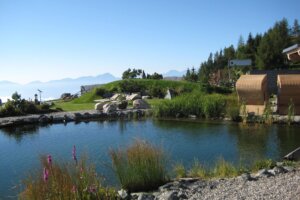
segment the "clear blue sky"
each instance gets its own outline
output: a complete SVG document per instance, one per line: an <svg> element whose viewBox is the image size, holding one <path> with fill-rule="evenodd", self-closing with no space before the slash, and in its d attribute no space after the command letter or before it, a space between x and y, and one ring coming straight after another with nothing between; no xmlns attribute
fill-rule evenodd
<svg viewBox="0 0 300 200"><path fill-rule="evenodd" d="M246 40L249 31L254 34L264 32L273 25L275 21L281 20L285 16L291 25L295 19L299 17L300 0L253 0L249 1L229 0L120 0L93 1L89 0L0 0L0 80L6 80L24 83L35 80L44 81L68 77L72 78L89 75L96 75L107 72L120 77L122 72L129 67L142 68L151 73L155 71L162 73L171 69L184 70L188 67L194 66L198 68L199 64L207 58L209 53L232 44L236 45L241 34Z"/></svg>

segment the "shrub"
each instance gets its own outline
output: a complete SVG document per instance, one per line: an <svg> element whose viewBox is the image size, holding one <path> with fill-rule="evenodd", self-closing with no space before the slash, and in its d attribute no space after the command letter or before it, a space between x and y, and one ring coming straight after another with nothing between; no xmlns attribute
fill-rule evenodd
<svg viewBox="0 0 300 200"><path fill-rule="evenodd" d="M183 164L182 163L179 163L175 164L173 168L173 172L175 173L176 178L182 178L187 176L187 173L185 168Z"/></svg>
<svg viewBox="0 0 300 200"><path fill-rule="evenodd" d="M22 182L25 187L24 191L20 193L19 198L27 200L52 199L112 199L116 199L117 197L116 191L110 188L106 188L101 185L100 180L98 176L95 171L95 166L87 164L85 159L79 160L78 162L70 163L61 163L48 161L53 158L44 156L41 159L42 168L34 173Z"/></svg>
<svg viewBox="0 0 300 200"><path fill-rule="evenodd" d="M194 162L191 168L188 173L189 178L190 177L199 178L206 178L208 175L208 173L206 169L202 166L198 160L194 160Z"/></svg>
<svg viewBox="0 0 300 200"><path fill-rule="evenodd" d="M157 85L154 85L150 87L149 94L151 97L160 98L164 98L166 93L166 90Z"/></svg>
<svg viewBox="0 0 300 200"><path fill-rule="evenodd" d="M259 160L254 163L252 167L253 172L254 171L257 171L263 169L269 169L274 167L275 165L275 163L270 159L266 159L264 160Z"/></svg>
<svg viewBox="0 0 300 200"><path fill-rule="evenodd" d="M166 158L164 153L162 149L145 142L138 140L126 149L112 150L110 154L113 164L113 168L123 188L131 192L138 191L147 191L155 189L159 186L163 184L168 180L167 176L166 167Z"/></svg>
<svg viewBox="0 0 300 200"><path fill-rule="evenodd" d="M128 105L128 102L125 100L122 101L118 103L118 108L121 109L126 109Z"/></svg>
<svg viewBox="0 0 300 200"><path fill-rule="evenodd" d="M238 175L238 170L230 163L226 161L222 158L221 158L219 159L218 159L215 165L213 172L212 172L214 177L218 177L222 178L229 177L233 177Z"/></svg>

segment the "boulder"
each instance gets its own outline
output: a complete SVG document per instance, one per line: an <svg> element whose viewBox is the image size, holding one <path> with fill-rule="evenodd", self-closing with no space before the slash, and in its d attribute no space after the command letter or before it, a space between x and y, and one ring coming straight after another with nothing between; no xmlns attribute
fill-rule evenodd
<svg viewBox="0 0 300 200"><path fill-rule="evenodd" d="M122 97L123 95L119 93L115 94L110 98L110 100L115 101Z"/></svg>
<svg viewBox="0 0 300 200"><path fill-rule="evenodd" d="M126 97L126 100L132 101L137 99L141 99L141 95L137 93L134 93Z"/></svg>
<svg viewBox="0 0 300 200"><path fill-rule="evenodd" d="M150 107L150 105L144 100L141 99L137 99L133 101L133 108L138 109L149 109Z"/></svg>
<svg viewBox="0 0 300 200"><path fill-rule="evenodd" d="M117 105L114 103L108 103L104 105L103 108L103 112L106 113L111 113L116 111L117 109Z"/></svg>
<svg viewBox="0 0 300 200"><path fill-rule="evenodd" d="M103 110L103 106L109 102L110 101L101 101L103 102L96 103L95 106L95 110L99 110L99 111Z"/></svg>
<svg viewBox="0 0 300 200"><path fill-rule="evenodd" d="M150 99L152 97L148 96L142 96L142 99Z"/></svg>

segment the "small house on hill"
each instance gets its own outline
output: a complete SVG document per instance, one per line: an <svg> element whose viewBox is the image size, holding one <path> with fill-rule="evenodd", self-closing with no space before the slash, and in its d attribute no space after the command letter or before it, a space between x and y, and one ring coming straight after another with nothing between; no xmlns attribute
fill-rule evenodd
<svg viewBox="0 0 300 200"><path fill-rule="evenodd" d="M247 113L254 113L259 115L263 113L265 108L266 103L269 99L267 91L267 76L265 75L243 75L237 80L236 85L236 89L238 96L239 102L241 103L242 102L246 104L246 109Z"/></svg>
<svg viewBox="0 0 300 200"><path fill-rule="evenodd" d="M278 87L278 110L279 114L287 114L289 105L291 105L291 100L294 105L294 114L300 115L300 74L297 75L278 75L278 81L277 79Z"/></svg>
<svg viewBox="0 0 300 200"><path fill-rule="evenodd" d="M286 54L288 59L288 60L298 62L300 61L300 45L298 44L296 44L292 46L285 49L284 49L282 53Z"/></svg>

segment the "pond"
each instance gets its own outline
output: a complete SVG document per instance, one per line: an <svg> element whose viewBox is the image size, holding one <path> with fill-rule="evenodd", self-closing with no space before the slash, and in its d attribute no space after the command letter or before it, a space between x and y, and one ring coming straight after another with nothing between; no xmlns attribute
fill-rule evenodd
<svg viewBox="0 0 300 200"><path fill-rule="evenodd" d="M86 123L84 122L78 123L58 124L43 126L30 125L11 128L0 129L0 199L10 196L14 196L19 192L18 187L13 187L20 183L20 180L28 175L29 171L38 167L40 155L52 154L53 160L72 160L72 146L76 145L78 155L85 154L97 165L97 171L106 177L106 184L117 186L118 183L111 169L111 161L109 155L109 149L130 145L135 139L142 139L163 146L169 157L171 165L177 162L181 162L188 167L196 159L208 166L212 165L218 158L222 157L226 160L230 161L237 165L240 163L249 164L257 159L270 158L277 160L300 145L300 126L290 126L276 125L268 126L260 125L244 126L236 123L220 122L166 121L159 121L149 119L140 121L99 121Z"/></svg>

